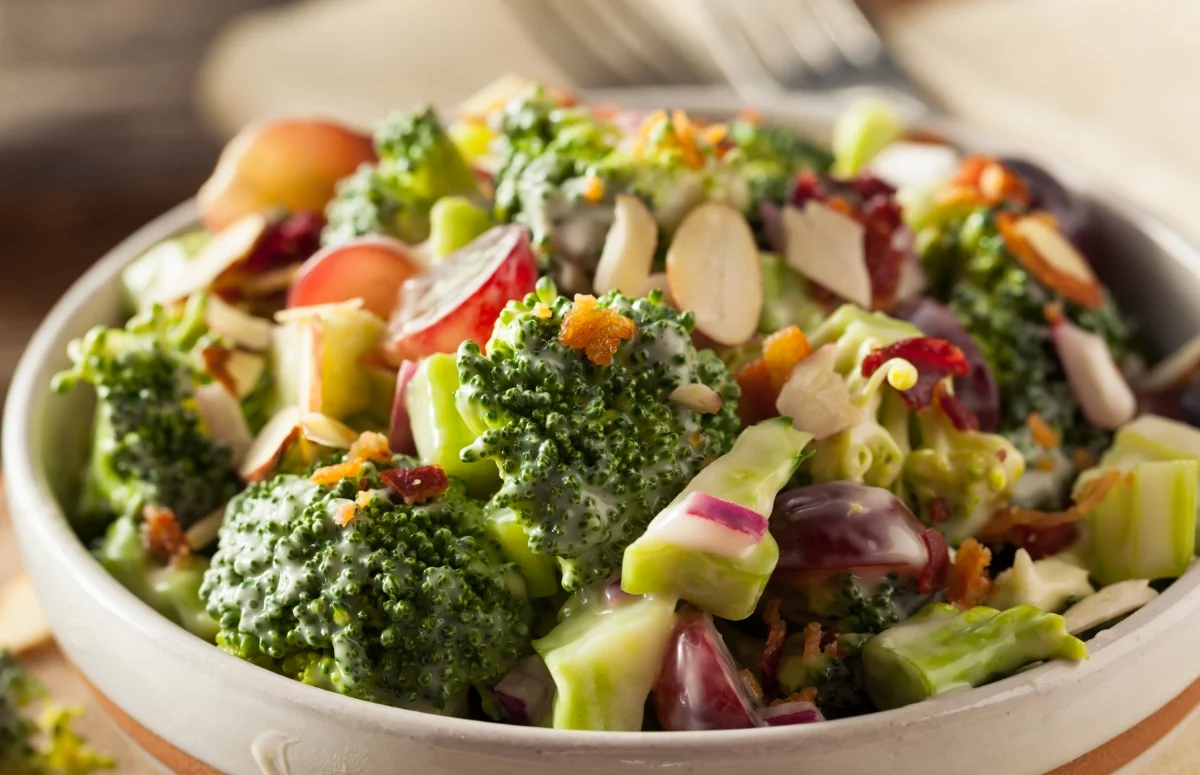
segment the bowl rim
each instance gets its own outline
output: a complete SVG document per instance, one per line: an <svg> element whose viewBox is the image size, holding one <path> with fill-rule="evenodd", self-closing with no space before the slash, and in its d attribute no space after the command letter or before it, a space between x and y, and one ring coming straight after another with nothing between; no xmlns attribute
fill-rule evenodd
<svg viewBox="0 0 1200 775"><path fill-rule="evenodd" d="M1043 694L1094 675L1137 650L1144 641L1158 637L1200 605L1200 564L1195 563L1156 599L1089 642L1090 659L1080 663L1050 662L985 686L896 709L812 725L694 732L600 732L524 727L450 717L371 703L302 684L220 651L159 614L108 574L71 530L40 462L43 439L35 433L49 389L44 379L50 364L63 357L57 346L71 330L82 327L77 314L95 292L116 282L123 267L151 246L198 223L195 202L190 199L153 220L122 241L71 285L39 326L19 361L5 408L3 438L4 478L14 522L20 521L29 539L45 543L57 560L119 615L121 624L151 634L190 666L207 665L212 680L218 680L235 692L256 689L306 712L339 716L380 730L413 732L455 747L562 749L600 753L648 749L694 755L729 753L731 744L775 744L829 736L894 735L897 728L965 713L975 708L1019 699L1032 693ZM1200 251L1168 224L1077 170L1019 150L1058 174L1069 187L1114 205L1169 256L1200 278ZM921 123L969 147L988 146L986 133L949 119L937 119ZM830 112L824 104L764 108L764 113L773 119L827 123ZM723 113L729 106L717 105L707 96L692 104L666 91L657 98L689 109Z"/></svg>

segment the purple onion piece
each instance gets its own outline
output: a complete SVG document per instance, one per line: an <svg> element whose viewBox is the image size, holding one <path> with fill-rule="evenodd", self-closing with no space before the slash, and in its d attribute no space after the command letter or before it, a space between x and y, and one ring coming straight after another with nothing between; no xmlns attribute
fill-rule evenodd
<svg viewBox="0 0 1200 775"><path fill-rule="evenodd" d="M801 701L794 701L763 708L759 712L760 718L770 726L780 726L812 723L826 720L821 712L813 703Z"/></svg>
<svg viewBox="0 0 1200 775"><path fill-rule="evenodd" d="M495 695L502 709L504 722L519 725L533 725L542 717L554 696L554 685L552 677L540 657L533 656L520 661L495 687Z"/></svg>
<svg viewBox="0 0 1200 775"><path fill-rule="evenodd" d="M783 228L781 207L775 202L765 199L759 202L759 216L762 223L762 229L765 243L771 252L783 255L785 248L785 233Z"/></svg>
<svg viewBox="0 0 1200 775"><path fill-rule="evenodd" d="M761 541L767 530L767 518L752 509L697 491L686 496L683 501L673 504L658 514L647 529L647 534L672 545L725 556L737 556Z"/></svg>

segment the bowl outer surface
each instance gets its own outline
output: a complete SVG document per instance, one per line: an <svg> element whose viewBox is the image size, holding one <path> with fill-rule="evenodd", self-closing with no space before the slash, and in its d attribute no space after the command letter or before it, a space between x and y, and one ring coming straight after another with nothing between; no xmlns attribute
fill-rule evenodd
<svg viewBox="0 0 1200 775"><path fill-rule="evenodd" d="M73 535L58 504L89 428L90 401L82 393L54 397L46 388L52 374L66 365L65 344L95 324L119 321L119 271L147 247L194 224L195 209L188 203L154 221L116 248L72 287L36 333L19 367L6 409L3 448L6 488L24 559L61 646L92 684L141 725L190 757L231 775L354 773L388 775L486 772L490 775L546 775L666 771L707 775L747 768L759 773L884 773L1035 775L1072 760L1137 724L1200 677L1200 570L1194 567L1154 602L1089 643L1093 657L1082 664L1051 663L980 689L889 712L806 727L699 733L584 733L508 727L376 706L298 684L222 653L167 621L110 578ZM1200 327L1200 256L1164 225L1105 194L1096 193L1101 243L1128 259L1119 267L1111 255L1096 264L1126 306L1137 311L1161 348L1177 345ZM827 111L766 111L782 119L827 127ZM951 125L935 125L956 139L986 150L1009 150ZM1048 165L1075 189L1094 191L1079 175ZM725 106L683 103L686 109L719 111ZM660 104L682 102L659 95Z"/></svg>

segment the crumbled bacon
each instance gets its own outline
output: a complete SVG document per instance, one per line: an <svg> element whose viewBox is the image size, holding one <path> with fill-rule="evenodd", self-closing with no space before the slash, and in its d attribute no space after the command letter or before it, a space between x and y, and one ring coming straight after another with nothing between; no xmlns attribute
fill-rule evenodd
<svg viewBox="0 0 1200 775"><path fill-rule="evenodd" d="M392 454L387 436L377 432L363 432L351 446L348 453L348 459L353 460L386 462L391 460Z"/></svg>
<svg viewBox="0 0 1200 775"><path fill-rule="evenodd" d="M1110 490L1120 482L1122 473L1114 467L1109 467L1088 480L1080 489L1072 506L1060 512L1047 512L1011 505L1000 508L979 532L980 537L989 542L1015 542L1013 537L1022 533L1013 533L1016 528L1025 528L1041 530L1074 523L1103 502Z"/></svg>
<svg viewBox="0 0 1200 775"><path fill-rule="evenodd" d="M772 387L770 373L764 359L758 358L738 370L734 375L742 393L737 403L737 411L743 425L749 426L778 415L776 404L777 393Z"/></svg>
<svg viewBox="0 0 1200 775"><path fill-rule="evenodd" d="M186 540L185 533L173 512L169 509L152 505L148 505L143 508L143 520L139 530L142 544L154 557L163 562L172 562L189 554L190 550Z"/></svg>
<svg viewBox="0 0 1200 775"><path fill-rule="evenodd" d="M934 401L936 406L959 432L978 430L979 426L979 420L965 405L962 401L949 390L945 383L939 383L934 389Z"/></svg>
<svg viewBox="0 0 1200 775"><path fill-rule="evenodd" d="M1072 459L1074 466L1077 471L1083 471L1091 468L1096 465L1096 460L1093 454L1085 448L1077 447L1073 450Z"/></svg>
<svg viewBox="0 0 1200 775"><path fill-rule="evenodd" d="M339 527L345 527L351 523L356 515L358 507L356 503L352 502L344 504L338 508L334 521Z"/></svg>
<svg viewBox="0 0 1200 775"><path fill-rule="evenodd" d="M771 701L768 706L772 707L793 702L802 702L815 703L818 692L817 687L806 687L785 698L779 698Z"/></svg>
<svg viewBox="0 0 1200 775"><path fill-rule="evenodd" d="M217 382L227 389L233 395L237 395L237 385L232 375L228 370L228 363L232 355L232 351L220 345L213 344L203 348L200 354L205 371Z"/></svg>
<svg viewBox="0 0 1200 775"><path fill-rule="evenodd" d="M956 554L954 563L949 568L946 598L948 602L963 610L979 605L986 601L992 587L992 581L987 571L991 561L991 551L973 538L968 538L959 548Z"/></svg>
<svg viewBox="0 0 1200 775"><path fill-rule="evenodd" d="M1025 549L1034 560L1057 554L1072 545L1078 536L1078 528L1076 523L1070 522L1046 527L1018 525L1012 527L1004 538L1006 542L1020 549Z"/></svg>
<svg viewBox="0 0 1200 775"><path fill-rule="evenodd" d="M995 158L983 155L971 155L962 160L957 175L945 184L938 195L939 203L947 204L963 203L997 205L1007 201L1027 206L1031 200L1024 181Z"/></svg>
<svg viewBox="0 0 1200 775"><path fill-rule="evenodd" d="M772 598L766 604L763 611L762 617L768 628L768 634L766 644L759 657L758 664L764 687L767 692L774 693L777 688L777 672L787 634L787 626L780 614L780 598Z"/></svg>
<svg viewBox="0 0 1200 775"><path fill-rule="evenodd" d="M448 489L449 481L444 470L439 466L433 465L417 466L418 467L385 470L380 474L386 485L409 505L423 503L443 493Z"/></svg>
<svg viewBox="0 0 1200 775"><path fill-rule="evenodd" d="M344 462L322 467L314 471L310 478L312 482L321 485L333 485L345 479L357 477L361 471L365 460L348 460Z"/></svg>
<svg viewBox="0 0 1200 775"><path fill-rule="evenodd" d="M762 343L763 357L769 376L771 386L776 395L787 381L796 365L811 353L812 349L806 337L798 327L793 325L780 330L766 337Z"/></svg>
<svg viewBox="0 0 1200 775"><path fill-rule="evenodd" d="M809 622L805 627L803 635L804 636L802 656L801 659L803 664L808 665L812 665L821 657L822 653L821 643L822 641L822 628L820 624L816 622Z"/></svg>
<svg viewBox="0 0 1200 775"><path fill-rule="evenodd" d="M897 358L907 361L917 370L918 377L914 386L900 393L906 404L913 411L929 406L934 396L935 389L945 377L964 376L970 371L970 365L962 350L945 340L929 337L915 337L897 342L875 350L864 358L861 367L862 376L869 378L888 361Z"/></svg>
<svg viewBox="0 0 1200 775"><path fill-rule="evenodd" d="M929 505L929 512L931 521L935 523L944 523L949 522L950 516L949 508L945 499L939 498L934 498Z"/></svg>
<svg viewBox="0 0 1200 775"><path fill-rule="evenodd" d="M583 350L589 360L598 365L610 364L621 342L632 338L636 331L636 324L613 309L598 307L595 296L577 294L571 309L563 318L559 339L562 344L575 350Z"/></svg>
<svg viewBox="0 0 1200 775"><path fill-rule="evenodd" d="M931 594L943 588L946 584L950 564L948 546L941 532L934 528L926 528L921 534L921 538L927 550L928 556L928 561L917 576L917 583L918 591L922 594ZM941 503L943 511L949 516L944 502L939 499L933 503Z"/></svg>

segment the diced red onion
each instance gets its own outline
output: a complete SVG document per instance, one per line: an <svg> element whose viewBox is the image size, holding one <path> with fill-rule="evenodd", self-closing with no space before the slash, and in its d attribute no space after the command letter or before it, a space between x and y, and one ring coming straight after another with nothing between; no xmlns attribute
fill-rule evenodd
<svg viewBox="0 0 1200 775"><path fill-rule="evenodd" d="M398 371L390 421L389 434L389 444L392 451L398 454L412 455L416 453L415 443L413 438L410 419L406 406L406 392L409 383L416 372L418 365L416 361L404 360Z"/></svg>
<svg viewBox="0 0 1200 775"><path fill-rule="evenodd" d="M494 691L503 712L505 722L520 725L533 725L539 720L553 698L554 690L553 680L541 657L533 656L520 661L496 686Z"/></svg>
<svg viewBox="0 0 1200 775"><path fill-rule="evenodd" d="M694 492L656 515L646 532L670 544L727 557L737 557L756 546L767 532L767 517L751 509L701 492Z"/></svg>
<svg viewBox="0 0 1200 775"><path fill-rule="evenodd" d="M1133 418L1137 409L1136 397L1113 359L1105 340L1064 320L1054 326L1052 336L1073 394L1086 418L1099 428L1114 429Z"/></svg>
<svg viewBox="0 0 1200 775"><path fill-rule="evenodd" d="M825 721L824 717L820 710L812 702L794 701L763 708L758 711L760 718L770 726L780 726L811 723Z"/></svg>

